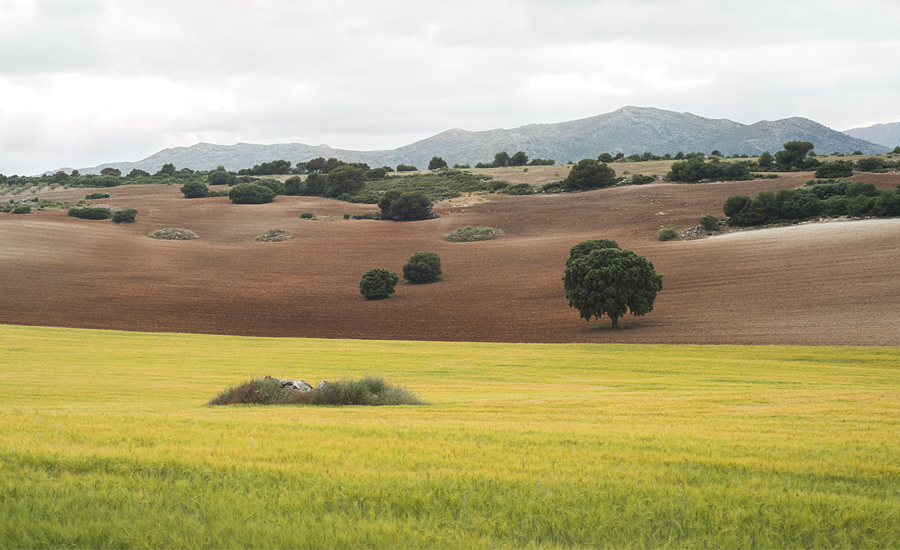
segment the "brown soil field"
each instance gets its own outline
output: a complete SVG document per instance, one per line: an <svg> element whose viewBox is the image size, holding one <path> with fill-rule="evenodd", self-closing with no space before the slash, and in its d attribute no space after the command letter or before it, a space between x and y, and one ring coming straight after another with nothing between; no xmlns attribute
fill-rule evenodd
<svg viewBox="0 0 900 550"><path fill-rule="evenodd" d="M701 184L658 184L620 187L575 194L519 196L485 195L437 204L438 219L408 223L342 219L342 214L374 211L378 208L307 197L280 197L268 205L232 205L226 197L184 200L177 186L126 186L110 189L117 197L95 202L138 209L138 222L124 225L70 218L65 211L41 211L26 215L0 215L0 324L289 337L466 341L709 344L900 345L900 218L825 222L735 232L692 241L658 242L657 231L662 226L690 227L704 214L718 215L727 196L803 185L813 175L799 172L774 180ZM620 318L620 329L610 330L608 318L586 324L567 303L561 280L569 248L584 239L610 238L650 259L665 281L651 314ZM442 258L445 281L429 285L399 284L392 299L366 302L357 290L363 271L380 266L402 274L402 265L416 251L436 251ZM496 227L506 232L502 239L475 243L448 243L440 236L464 225ZM150 231L171 227L188 228L201 237L192 241L159 241L146 236ZM892 189L900 182L900 175L859 174L854 178ZM256 242L257 236L275 227L293 233L293 239L275 243ZM91 191L72 189L35 195L73 202ZM316 214L314 221L299 218L305 210Z"/></svg>

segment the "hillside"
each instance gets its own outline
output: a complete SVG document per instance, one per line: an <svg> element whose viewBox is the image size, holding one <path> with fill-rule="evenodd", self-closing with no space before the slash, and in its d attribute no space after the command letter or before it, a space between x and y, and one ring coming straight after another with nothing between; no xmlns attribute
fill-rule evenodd
<svg viewBox="0 0 900 550"><path fill-rule="evenodd" d="M884 124L876 124L872 126L847 130L843 132L852 137L865 140L874 143L879 144L892 149L900 144L900 122L895 122Z"/></svg>
<svg viewBox="0 0 900 550"><path fill-rule="evenodd" d="M433 156L440 156L451 165L490 162L498 151L524 151L532 158L554 159L559 163L595 157L603 152L631 154L649 151L658 154L700 151L707 153L717 149L726 155L741 154L755 155L767 151L774 153L787 141L799 140L813 142L818 153L862 151L866 153L885 153L888 148L852 137L805 118L790 118L777 121L761 121L749 126L728 120L713 120L687 113L679 113L652 108L624 107L613 112L584 119L553 124L532 124L513 129L499 129L477 132L453 129L414 143L391 150L377 151L355 151L331 148L325 145L313 146L298 143L267 145L241 143L234 145L197 144L192 146L166 149L137 162L118 162L80 169L82 173L97 173L105 167L115 167L126 173L135 168L154 173L167 163L199 170L213 169L220 165L232 171L279 159L296 163L319 157L334 157L347 162L362 162L374 166L395 166L401 163L425 168Z"/></svg>
<svg viewBox="0 0 900 550"><path fill-rule="evenodd" d="M376 211L378 207L310 197L279 196L271 205L233 205L224 197L185 200L177 185L136 185L115 187L115 197L98 202L138 210L137 223L122 225L68 217L65 210L0 215L1 323L147 331L361 339L538 342L849 345L899 345L900 310L895 299L900 263L884 260L896 256L900 218L809 224L745 231L693 241L659 243L656 232L663 226L692 227L703 214L720 215L727 196L802 186L813 174L799 171L774 180L687 185L660 183L557 195L477 195L437 204L438 219L406 223L344 219L342 215ZM616 331L608 330L609 319L587 324L567 304L561 279L569 249L583 239L610 238L650 259L665 278L654 311L644 317L625 316ZM363 271L380 266L398 272L415 251L436 251L442 258L444 282L428 285L399 284L392 299L366 303L358 288ZM502 228L505 237L488 242L448 243L441 236L466 225ZM201 237L191 241L159 241L145 236L152 230L183 226ZM852 179L874 182L879 189L895 188L900 179L896 174L859 174ZM33 194L72 202L84 197L88 189L57 189ZM289 231L295 238L281 243L260 243L254 239L274 227ZM526 175L561 171L563 167L533 167ZM313 212L315 220L300 219L301 212Z"/></svg>

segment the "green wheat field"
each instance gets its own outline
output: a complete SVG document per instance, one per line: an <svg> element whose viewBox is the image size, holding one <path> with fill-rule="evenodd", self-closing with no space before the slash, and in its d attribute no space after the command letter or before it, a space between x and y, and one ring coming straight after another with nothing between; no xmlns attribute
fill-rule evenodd
<svg viewBox="0 0 900 550"><path fill-rule="evenodd" d="M900 541L900 352L897 348L839 348L719 346L533 345L281 339L0 326L0 548L154 547L231 548L554 548L558 547L813 548L899 548ZM374 375L412 391L428 405L395 407L205 406L222 389L267 374L312 382Z"/></svg>

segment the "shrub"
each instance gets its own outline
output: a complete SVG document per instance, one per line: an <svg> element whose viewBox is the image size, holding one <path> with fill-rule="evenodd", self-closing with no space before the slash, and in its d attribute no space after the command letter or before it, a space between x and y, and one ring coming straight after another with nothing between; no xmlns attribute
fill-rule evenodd
<svg viewBox="0 0 900 550"><path fill-rule="evenodd" d="M350 219L350 215L349 213L345 213L344 215L343 213L343 219L348 220L346 219Z"/></svg>
<svg viewBox="0 0 900 550"><path fill-rule="evenodd" d="M380 219L380 213L362 213L358 214L352 216L352 219L360 220L365 219L369 219L376 220Z"/></svg>
<svg viewBox="0 0 900 550"><path fill-rule="evenodd" d="M852 217L859 217L868 213L874 201L870 201L870 198L863 194L861 194L848 199L846 204L847 210L847 214Z"/></svg>
<svg viewBox="0 0 900 550"><path fill-rule="evenodd" d="M467 226L457 229L450 233L443 235L443 240L454 242L471 242L491 240L504 235L502 230L486 227L477 227Z"/></svg>
<svg viewBox="0 0 900 550"><path fill-rule="evenodd" d="M388 383L380 378L366 376L359 380L341 380L321 383L319 388L307 391L297 390L290 386L283 386L282 381L271 377L255 379L235 387L228 387L207 403L208 406L241 404L272 405L304 404L326 406L384 406L407 405L425 405L423 401L407 389Z"/></svg>
<svg viewBox="0 0 900 550"><path fill-rule="evenodd" d="M284 230L280 229L273 229L267 231L262 235L255 239L260 242L279 242L291 239L292 235L288 232Z"/></svg>
<svg viewBox="0 0 900 550"><path fill-rule="evenodd" d="M395 273L383 268L372 268L365 272L362 277L359 287L360 293L367 299L386 299L395 291L395 287L400 277Z"/></svg>
<svg viewBox="0 0 900 550"><path fill-rule="evenodd" d="M658 241L666 241L677 240L680 236L678 232L673 225L663 228L658 231Z"/></svg>
<svg viewBox="0 0 900 550"><path fill-rule="evenodd" d="M847 198L843 196L832 196L824 201L824 211L828 216L835 217L847 215Z"/></svg>
<svg viewBox="0 0 900 550"><path fill-rule="evenodd" d="M112 194L106 193L102 193L96 192L98 193L92 193L85 196L86 201L87 200L93 200L110 198Z"/></svg>
<svg viewBox="0 0 900 550"><path fill-rule="evenodd" d="M817 168L814 175L815 177L824 179L848 177L853 176L853 170L851 164L840 162L824 164Z"/></svg>
<svg viewBox="0 0 900 550"><path fill-rule="evenodd" d="M562 186L564 190L573 191L608 187L614 184L616 180L615 171L604 163L598 161L594 159L583 159L576 164L571 170L568 176L562 182Z"/></svg>
<svg viewBox="0 0 900 550"><path fill-rule="evenodd" d="M131 208L119 210L114 212L111 221L116 224L127 223L132 223L136 221L137 210Z"/></svg>
<svg viewBox="0 0 900 550"><path fill-rule="evenodd" d="M32 209L31 206L23 205L19 205L12 209L12 214L30 214Z"/></svg>
<svg viewBox="0 0 900 550"><path fill-rule="evenodd" d="M228 195L229 199L235 204L261 204L271 202L277 194L270 188L252 183L240 183L231 188Z"/></svg>
<svg viewBox="0 0 900 550"><path fill-rule="evenodd" d="M180 190L184 195L185 198L203 198L208 196L210 191L207 185L200 181L189 181L182 186Z"/></svg>
<svg viewBox="0 0 900 550"><path fill-rule="evenodd" d="M404 172L417 171L417 167L410 165L398 164L397 168L396 169L397 172Z"/></svg>
<svg viewBox="0 0 900 550"><path fill-rule="evenodd" d="M149 237L164 240L190 240L199 239L199 236L195 233L193 231L181 228L167 228L165 229L156 230L148 234Z"/></svg>
<svg viewBox="0 0 900 550"><path fill-rule="evenodd" d="M253 182L257 185L269 188L277 195L281 195L285 194L285 184L278 180L271 178L263 178Z"/></svg>
<svg viewBox="0 0 900 550"><path fill-rule="evenodd" d="M309 212L303 212L302 214L301 212L300 218L305 219L313 219L314 217L313 213Z"/></svg>
<svg viewBox="0 0 900 550"><path fill-rule="evenodd" d="M91 220L101 220L113 218L113 214L110 210L103 208L91 207L81 208L77 208L73 207L68 210L68 216Z"/></svg>
<svg viewBox="0 0 900 550"><path fill-rule="evenodd" d="M512 195L530 195L534 193L534 189L528 183L523 183L510 186L508 185L499 192Z"/></svg>
<svg viewBox="0 0 900 550"><path fill-rule="evenodd" d="M397 221L416 221L428 219L435 217L432 211L432 201L420 191L399 192L401 191L394 189L386 192L378 203L379 207L382 211L381 219Z"/></svg>
<svg viewBox="0 0 900 550"><path fill-rule="evenodd" d="M432 252L416 252L407 262L402 268L404 280L416 284L426 284L440 281L443 279L442 274L441 260L439 254Z"/></svg>
<svg viewBox="0 0 900 550"><path fill-rule="evenodd" d="M656 182L656 177L648 175L634 174L631 179L631 183L635 185L641 185Z"/></svg>
<svg viewBox="0 0 900 550"><path fill-rule="evenodd" d="M706 215L701 217L699 221L700 225L707 231L714 231L718 230L720 223L719 219L714 216L710 215Z"/></svg>

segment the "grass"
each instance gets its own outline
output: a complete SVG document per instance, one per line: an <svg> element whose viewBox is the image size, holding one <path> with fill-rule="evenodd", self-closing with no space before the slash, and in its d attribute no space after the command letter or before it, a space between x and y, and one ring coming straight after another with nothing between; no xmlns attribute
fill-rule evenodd
<svg viewBox="0 0 900 550"><path fill-rule="evenodd" d="M817 547L888 548L900 546L900 440L896 437L900 411L900 350L892 348L488 344L277 339L0 326L0 547L542 547ZM230 382L268 374L315 380L381 376L415 389L429 407L204 406L207 400Z"/></svg>
<svg viewBox="0 0 900 550"><path fill-rule="evenodd" d="M282 384L282 380L268 376L264 378L255 378L236 387L228 387L211 400L207 405L233 405L237 404L276 405L373 406L420 405L425 404L407 389L388 383L379 377L365 376L359 380L351 380L323 381L321 386L303 392Z"/></svg>
<svg viewBox="0 0 900 550"><path fill-rule="evenodd" d="M154 230L147 235L152 238L164 240L188 240L199 239L199 236L195 233L193 231L181 228L165 228L167 229Z"/></svg>
<svg viewBox="0 0 900 550"><path fill-rule="evenodd" d="M501 230L488 227L478 227L467 226L457 229L447 234L443 235L442 239L451 242L471 242L491 240L503 236L503 231Z"/></svg>

